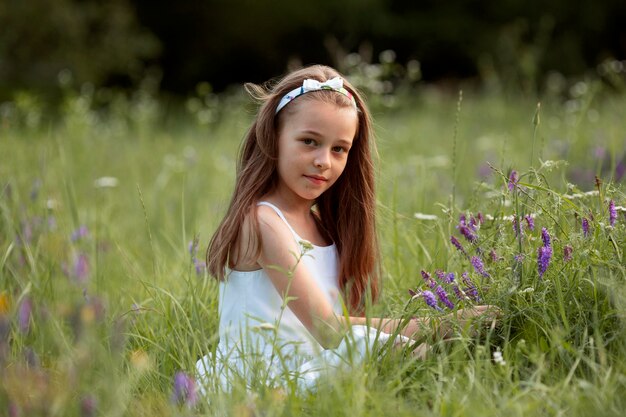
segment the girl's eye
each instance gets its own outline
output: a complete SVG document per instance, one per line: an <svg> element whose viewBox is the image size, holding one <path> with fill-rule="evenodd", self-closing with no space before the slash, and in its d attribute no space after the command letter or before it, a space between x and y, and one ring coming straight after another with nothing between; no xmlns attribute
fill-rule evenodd
<svg viewBox="0 0 626 417"><path fill-rule="evenodd" d="M347 152L347 149L343 147L339 146L336 146L332 148L333 152L338 153L343 153Z"/></svg>
<svg viewBox="0 0 626 417"><path fill-rule="evenodd" d="M303 143L306 145L314 145L315 143L316 142L312 139L303 139Z"/></svg>

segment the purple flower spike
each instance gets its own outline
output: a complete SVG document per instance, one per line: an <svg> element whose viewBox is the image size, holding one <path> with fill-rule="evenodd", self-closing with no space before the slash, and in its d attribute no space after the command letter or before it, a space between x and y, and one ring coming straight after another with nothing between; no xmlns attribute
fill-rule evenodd
<svg viewBox="0 0 626 417"><path fill-rule="evenodd" d="M568 245L564 247L563 252L563 258L565 262L568 262L573 259L572 258L573 248L570 246Z"/></svg>
<svg viewBox="0 0 626 417"><path fill-rule="evenodd" d="M543 246L538 249L537 261L539 277L542 277L546 271L550 263L552 255L552 248L548 246Z"/></svg>
<svg viewBox="0 0 626 417"><path fill-rule="evenodd" d="M437 286L436 290L435 291L440 301L450 309L454 309L454 304L450 301L446 292L441 286Z"/></svg>
<svg viewBox="0 0 626 417"><path fill-rule="evenodd" d="M96 398L92 395L88 395L82 398L81 405L81 417L92 417L96 415L97 407L97 402Z"/></svg>
<svg viewBox="0 0 626 417"><path fill-rule="evenodd" d="M455 294L459 300L463 300L468 298L459 287L457 284L453 285L453 290Z"/></svg>
<svg viewBox="0 0 626 417"><path fill-rule="evenodd" d="M464 224L459 224L458 228L460 233L470 242L473 242L477 240L477 236L474 233L469 227Z"/></svg>
<svg viewBox="0 0 626 417"><path fill-rule="evenodd" d="M515 237L519 236L523 232L521 224L518 220L518 219L517 215L514 215L512 221L512 225L515 235Z"/></svg>
<svg viewBox="0 0 626 417"><path fill-rule="evenodd" d="M451 242L461 253L466 254L466 253L462 245L455 236L451 236L450 239Z"/></svg>
<svg viewBox="0 0 626 417"><path fill-rule="evenodd" d="M22 301L19 307L17 316L18 322L19 330L24 334L28 333L30 327L30 323L32 314L32 301L27 295Z"/></svg>
<svg viewBox="0 0 626 417"><path fill-rule="evenodd" d="M172 402L181 405L185 405L189 407L193 407L197 401L197 396L195 380L184 372L180 371L175 374L172 398Z"/></svg>
<svg viewBox="0 0 626 417"><path fill-rule="evenodd" d="M429 273L423 270L422 269L421 274L422 276L427 285L431 288L433 288L436 286L436 282L434 281Z"/></svg>
<svg viewBox="0 0 626 417"><path fill-rule="evenodd" d="M481 226L484 222L484 218L481 212L478 212L476 216L479 223Z"/></svg>
<svg viewBox="0 0 626 417"><path fill-rule="evenodd" d="M197 249L197 241L193 240L194 241L190 241L188 245L188 250L191 256L195 258Z"/></svg>
<svg viewBox="0 0 626 417"><path fill-rule="evenodd" d="M75 242L82 239L87 237L89 233L87 226L83 225L81 225L78 229L73 232L71 236L71 242Z"/></svg>
<svg viewBox="0 0 626 417"><path fill-rule="evenodd" d="M81 253L77 258L73 269L74 273L74 277L76 278L78 282L83 283L87 280L89 273L89 264L87 255Z"/></svg>
<svg viewBox="0 0 626 417"><path fill-rule="evenodd" d="M467 286L463 292L463 294L465 294L471 298L473 300L477 302L480 300L477 289L476 288L470 278L468 273L464 272L461 276L463 283Z"/></svg>
<svg viewBox="0 0 626 417"><path fill-rule="evenodd" d="M530 231L534 231L535 226L534 224L534 220L531 215L526 215L525 218L528 228Z"/></svg>
<svg viewBox="0 0 626 417"><path fill-rule="evenodd" d="M587 219L588 218L583 217L582 220L582 226L584 237L588 237L589 233L589 223Z"/></svg>
<svg viewBox="0 0 626 417"><path fill-rule="evenodd" d="M442 311L442 309L438 306L436 297L435 296L431 291L426 290L424 291L423 291L422 295L427 305L434 309L439 310L437 311Z"/></svg>
<svg viewBox="0 0 626 417"><path fill-rule="evenodd" d="M450 284L454 282L455 278L455 277L454 273L451 272L447 274L444 280L445 283Z"/></svg>
<svg viewBox="0 0 626 417"><path fill-rule="evenodd" d="M478 273L485 277L490 277L489 273L485 271L483 263L481 259L475 256L471 257L471 262L475 269L477 273Z"/></svg>
<svg viewBox="0 0 626 417"><path fill-rule="evenodd" d="M498 256L496 252L495 253L495 249L491 249L491 251L489 253L490 258L492 262L497 262L498 260Z"/></svg>
<svg viewBox="0 0 626 417"><path fill-rule="evenodd" d="M469 224L468 224L470 229L475 232L477 229L478 223L475 217L474 216L470 216L470 219Z"/></svg>
<svg viewBox="0 0 626 417"><path fill-rule="evenodd" d="M206 268L206 266L204 263L197 260L194 261L194 262L196 273L199 276L203 275L204 272Z"/></svg>
<svg viewBox="0 0 626 417"><path fill-rule="evenodd" d="M518 176L517 171L513 170L512 170L509 177L508 187L509 191L513 191L513 189L517 186L518 180Z"/></svg>
<svg viewBox="0 0 626 417"><path fill-rule="evenodd" d="M543 229L542 227L541 237L542 235L543 245L545 247L551 247L551 238L547 229L544 227Z"/></svg>
<svg viewBox="0 0 626 417"><path fill-rule="evenodd" d="M613 228L614 226L617 218L617 214L615 206L614 200L610 200L609 205L609 218L610 224Z"/></svg>

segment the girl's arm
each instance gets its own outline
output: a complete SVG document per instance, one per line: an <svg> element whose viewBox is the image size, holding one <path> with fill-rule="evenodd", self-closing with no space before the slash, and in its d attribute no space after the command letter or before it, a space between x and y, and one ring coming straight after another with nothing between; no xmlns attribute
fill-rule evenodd
<svg viewBox="0 0 626 417"><path fill-rule="evenodd" d="M335 314L330 301L311 275L306 266L299 262L296 266L296 255L301 254L301 247L294 241L292 233L285 224L270 208L259 206L257 210L261 240L260 256L257 262L265 270L281 297L289 297L288 306L292 311L322 346L327 347L336 339L332 334L343 333L351 325L369 325L387 333L399 333L417 340L436 334L442 337L450 336L452 328L451 320L439 319L440 323L432 323L428 318L414 318L407 323L400 319L353 317L347 317ZM460 310L456 313L460 326L476 317L488 314L490 319L495 319L498 311L488 306L478 306L472 309ZM284 272L292 270L291 276Z"/></svg>

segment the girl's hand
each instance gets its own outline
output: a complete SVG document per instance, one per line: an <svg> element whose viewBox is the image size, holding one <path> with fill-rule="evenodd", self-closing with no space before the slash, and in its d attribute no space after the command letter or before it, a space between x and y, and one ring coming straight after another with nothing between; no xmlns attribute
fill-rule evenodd
<svg viewBox="0 0 626 417"><path fill-rule="evenodd" d="M453 336L456 328L474 338L480 332L481 328L495 328L497 325L497 321L501 316L501 311L497 306L484 305L481 305L459 310L442 317L436 318L412 318L401 333L415 340L431 340L439 338L447 339Z"/></svg>
<svg viewBox="0 0 626 417"><path fill-rule="evenodd" d="M455 328L459 328L463 332L467 332L470 337L474 337L480 333L481 329L493 329L498 325L497 321L501 316L502 312L498 307L489 305L480 305L469 308L461 309L446 316L441 320L440 328L436 333L445 339L452 337Z"/></svg>

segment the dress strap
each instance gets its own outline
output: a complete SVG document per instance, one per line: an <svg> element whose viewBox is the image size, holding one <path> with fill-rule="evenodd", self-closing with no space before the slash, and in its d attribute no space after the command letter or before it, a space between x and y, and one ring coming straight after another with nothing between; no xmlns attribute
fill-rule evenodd
<svg viewBox="0 0 626 417"><path fill-rule="evenodd" d="M286 219L281 210L276 206L266 201L261 201L257 203L257 206L264 205L262 206L267 206L273 209L276 213L283 221L287 226L294 236L296 242L303 240L295 231Z"/></svg>

